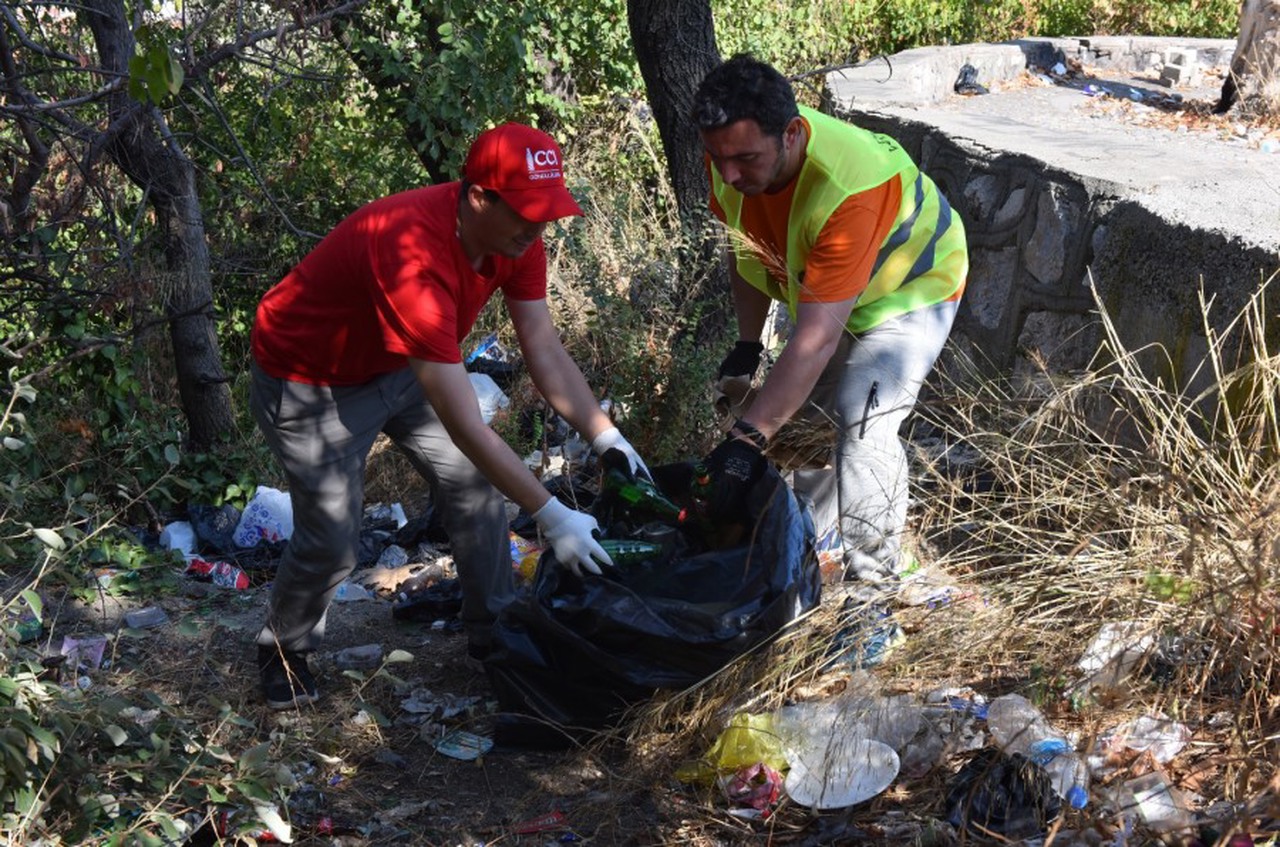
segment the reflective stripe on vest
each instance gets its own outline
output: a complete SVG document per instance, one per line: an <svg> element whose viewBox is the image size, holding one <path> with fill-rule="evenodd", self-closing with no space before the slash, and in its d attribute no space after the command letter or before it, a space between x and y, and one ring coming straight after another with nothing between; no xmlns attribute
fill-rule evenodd
<svg viewBox="0 0 1280 847"><path fill-rule="evenodd" d="M785 302L794 320L808 256L829 216L850 196L876 187L896 177L901 180L902 201L889 234L880 246L869 283L851 313L846 328L859 333L900 314L948 299L960 289L969 270L963 227L931 180L921 173L896 141L805 107L799 108L810 129L805 161L798 176L787 226L787 257L764 257L746 233L732 237L737 269L744 279L769 297ZM740 234L743 196L722 180L717 169L712 168L712 189L730 229Z"/></svg>

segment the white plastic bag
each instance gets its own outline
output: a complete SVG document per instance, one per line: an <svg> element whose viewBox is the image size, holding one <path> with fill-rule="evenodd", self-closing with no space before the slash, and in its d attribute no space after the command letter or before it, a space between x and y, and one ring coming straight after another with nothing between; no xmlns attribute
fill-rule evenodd
<svg viewBox="0 0 1280 847"><path fill-rule="evenodd" d="M191 523L186 521L178 521L167 524L162 530L160 536L160 543L169 550L179 550L187 560L195 555L196 538L194 529Z"/></svg>
<svg viewBox="0 0 1280 847"><path fill-rule="evenodd" d="M293 529L293 518L290 498L286 493L266 486L258 486L253 497L242 513L232 538L236 545L243 548L252 548L262 541L275 542L286 540L291 536Z"/></svg>
<svg viewBox="0 0 1280 847"><path fill-rule="evenodd" d="M474 373L468 373L469 377L476 395L482 418L486 424L490 423L499 410L509 408L510 400L493 379L488 374Z"/></svg>

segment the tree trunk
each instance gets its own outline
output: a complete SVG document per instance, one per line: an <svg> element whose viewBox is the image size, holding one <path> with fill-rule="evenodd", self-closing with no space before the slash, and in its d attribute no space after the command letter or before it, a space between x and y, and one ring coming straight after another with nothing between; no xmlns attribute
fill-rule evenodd
<svg viewBox="0 0 1280 847"><path fill-rule="evenodd" d="M1241 11L1240 30L1229 73L1223 84L1221 97L1213 112L1220 114L1227 113L1237 101L1248 99L1256 102L1259 113L1280 115L1280 0L1244 0Z"/></svg>
<svg viewBox="0 0 1280 847"><path fill-rule="evenodd" d="M683 281L698 293L694 299L703 312L695 333L699 341L713 343L725 332L728 322L728 276L716 227L711 225L708 206L709 190L702 142L690 115L696 90L704 76L720 62L709 0L627 0L628 22L634 49L666 155L668 172L684 229L691 239L682 265L693 278Z"/></svg>
<svg viewBox="0 0 1280 847"><path fill-rule="evenodd" d="M682 219L687 222L699 219L707 207L709 192L701 142L696 127L690 118L694 94L703 77L720 62L709 0L628 0L628 22L634 48L666 155L669 175Z"/></svg>
<svg viewBox="0 0 1280 847"><path fill-rule="evenodd" d="M102 137L94 140L93 149L106 154L134 183L145 190L167 239L166 259L172 282L165 301L181 403L188 423L189 447L198 450L211 446L233 432L234 418L213 321L211 267L202 214L196 190L194 165L174 140L159 110L132 99L123 85L108 96L109 125ZM134 51L134 41L122 0L86 0L76 12L93 33L105 73L128 79L128 62Z"/></svg>

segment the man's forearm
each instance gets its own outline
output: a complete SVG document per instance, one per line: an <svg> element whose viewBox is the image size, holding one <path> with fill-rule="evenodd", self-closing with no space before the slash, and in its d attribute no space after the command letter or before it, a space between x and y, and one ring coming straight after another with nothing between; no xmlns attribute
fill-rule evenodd
<svg viewBox="0 0 1280 847"><path fill-rule="evenodd" d="M556 412L590 442L613 423L601 409L599 403L577 365L563 348L558 346L542 351L528 362L530 373L535 385Z"/></svg>
<svg viewBox="0 0 1280 847"><path fill-rule="evenodd" d="M739 340L750 341L759 341L772 303L771 299L740 276L735 266L731 265L730 278L733 303L739 331Z"/></svg>

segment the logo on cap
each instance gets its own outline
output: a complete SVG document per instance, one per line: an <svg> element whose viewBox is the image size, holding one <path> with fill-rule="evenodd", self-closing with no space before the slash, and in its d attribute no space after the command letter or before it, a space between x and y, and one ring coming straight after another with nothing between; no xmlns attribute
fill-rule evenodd
<svg viewBox="0 0 1280 847"><path fill-rule="evenodd" d="M557 151L553 149L540 149L536 151L526 146L526 164L530 180L560 179L562 175L559 166Z"/></svg>

